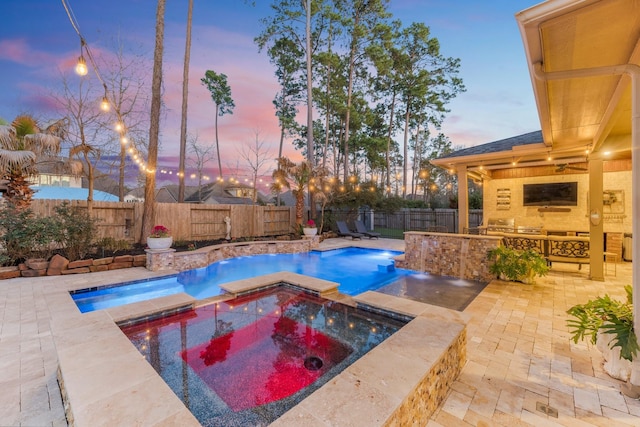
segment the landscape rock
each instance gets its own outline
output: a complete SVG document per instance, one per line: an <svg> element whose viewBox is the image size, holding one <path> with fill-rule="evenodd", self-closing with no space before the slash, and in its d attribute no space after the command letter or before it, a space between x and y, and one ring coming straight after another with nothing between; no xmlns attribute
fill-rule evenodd
<svg viewBox="0 0 640 427"><path fill-rule="evenodd" d="M51 259L49 263L49 270L61 270L59 271L66 269L69 263L68 259L58 254L55 254Z"/></svg>

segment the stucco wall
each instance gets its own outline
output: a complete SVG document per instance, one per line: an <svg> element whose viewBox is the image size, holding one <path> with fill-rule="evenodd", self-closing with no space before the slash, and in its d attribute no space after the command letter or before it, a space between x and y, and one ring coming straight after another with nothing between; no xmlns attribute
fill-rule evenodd
<svg viewBox="0 0 640 427"><path fill-rule="evenodd" d="M547 230L576 231L589 231L589 223L587 215L588 190L589 186L588 174L569 174L503 179L497 179L484 181L483 207L485 226L488 219L497 218L515 218L515 226L521 226L541 227ZM538 207L523 207L523 184L546 183L556 182L578 182L578 205L569 207L571 212L539 212ZM619 232L630 233L632 225L631 184L631 171L608 172L603 174L603 190L624 190L624 213L608 213L606 206L604 212L604 232ZM509 189L511 202L509 210L497 209L497 197L498 189ZM623 205L617 205L615 210L619 210Z"/></svg>

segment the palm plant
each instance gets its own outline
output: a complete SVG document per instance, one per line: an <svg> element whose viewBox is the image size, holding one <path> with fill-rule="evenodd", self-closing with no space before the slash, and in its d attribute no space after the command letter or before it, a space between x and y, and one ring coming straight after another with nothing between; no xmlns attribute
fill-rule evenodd
<svg viewBox="0 0 640 427"><path fill-rule="evenodd" d="M304 213L304 190L310 180L312 175L312 171L307 162L303 161L297 164L287 158L283 157L278 159L278 168L274 171L273 176L274 180L287 188L291 188L290 179L294 185L292 192L296 199L296 223L299 229L302 224Z"/></svg>
<svg viewBox="0 0 640 427"><path fill-rule="evenodd" d="M35 119L28 115L20 115L13 122L11 126L0 125L0 177L7 182L7 190L4 196L6 200L20 210L29 207L34 191L30 188L29 178L38 174L37 165L39 159L57 155L60 150L60 143L66 132L65 121L59 121L41 131Z"/></svg>

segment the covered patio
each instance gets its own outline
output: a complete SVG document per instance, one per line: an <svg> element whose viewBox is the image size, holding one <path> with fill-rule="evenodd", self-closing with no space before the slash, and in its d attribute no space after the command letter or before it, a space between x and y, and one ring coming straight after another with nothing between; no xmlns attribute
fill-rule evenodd
<svg viewBox="0 0 640 427"><path fill-rule="evenodd" d="M576 228L590 236L590 279L604 281L605 227L620 221L619 231L636 236L640 235L637 213L640 207L640 196L635 183L640 182L640 50L640 3L636 0L550 0L520 12L516 16L522 37L541 125L540 131L460 151L432 162L457 174L461 230L468 227L468 178L482 183L484 189L485 213L494 210L500 187L491 183L497 180L513 180L536 176L539 182L568 180L565 174L584 175L585 185L579 189L584 202L573 209L566 209L563 215L556 215L558 209L541 207L537 209L541 217L548 213L555 224L571 221L581 224ZM612 213L604 183L607 172L620 172L615 181L627 186L627 200L621 213ZM633 267L634 300L638 298L639 265ZM631 244L631 252L639 253L640 243L636 237ZM522 200L511 196L511 205L519 208ZM635 304L637 314L640 304Z"/></svg>

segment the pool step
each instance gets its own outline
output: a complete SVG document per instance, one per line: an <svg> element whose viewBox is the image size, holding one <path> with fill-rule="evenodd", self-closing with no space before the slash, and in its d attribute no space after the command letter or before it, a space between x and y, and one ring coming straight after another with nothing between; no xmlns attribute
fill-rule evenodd
<svg viewBox="0 0 640 427"><path fill-rule="evenodd" d="M383 264L379 264L378 267L378 271L381 272L391 272L395 271L395 263L392 261L387 262L389 263Z"/></svg>

